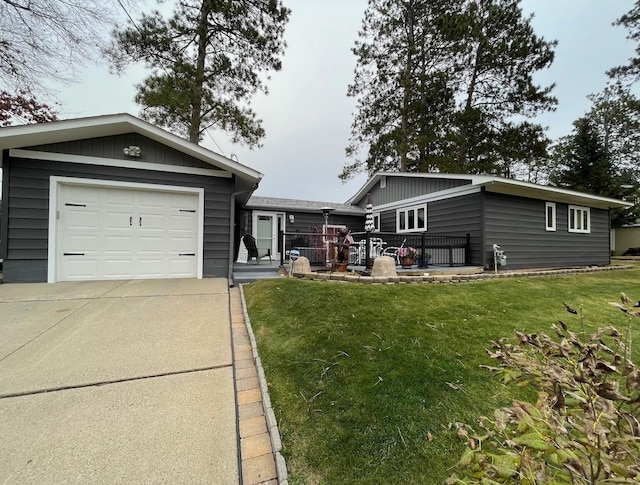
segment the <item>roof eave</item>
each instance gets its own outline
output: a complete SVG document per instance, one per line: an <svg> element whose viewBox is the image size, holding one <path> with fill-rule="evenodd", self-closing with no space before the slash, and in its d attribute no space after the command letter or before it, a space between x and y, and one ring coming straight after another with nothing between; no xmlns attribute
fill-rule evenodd
<svg viewBox="0 0 640 485"><path fill-rule="evenodd" d="M530 183L518 181L512 181L506 182L500 179L493 179L493 180L482 183L486 191L523 197L527 197L549 201L588 206L595 208L605 209L631 207L633 203L615 199L587 194L570 190L549 186L539 186Z"/></svg>

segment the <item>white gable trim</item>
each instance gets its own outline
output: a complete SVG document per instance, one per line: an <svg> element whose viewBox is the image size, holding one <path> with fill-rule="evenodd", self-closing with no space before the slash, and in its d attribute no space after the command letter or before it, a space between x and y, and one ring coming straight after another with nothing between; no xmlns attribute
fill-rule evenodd
<svg viewBox="0 0 640 485"><path fill-rule="evenodd" d="M429 194L422 195L393 202L374 206L374 211L382 211L398 209L423 203L438 201L460 196L468 195L481 192L481 187L466 185Z"/></svg>
<svg viewBox="0 0 640 485"><path fill-rule="evenodd" d="M535 199L550 200L572 204L579 204L597 208L628 207L634 204L625 201L583 193L558 187L539 185L529 182L489 175L432 173L377 172L365 184L347 203L358 203L369 192L382 177L441 179L469 180L472 186L480 187L485 186L487 191Z"/></svg>
<svg viewBox="0 0 640 485"><path fill-rule="evenodd" d="M150 162L142 162L131 160L124 160L57 153L17 149L11 149L9 153L11 157L16 158L39 160L84 164L92 165L109 166L142 170L201 175L226 178L231 178L232 174L226 171L201 168L161 164Z"/></svg>

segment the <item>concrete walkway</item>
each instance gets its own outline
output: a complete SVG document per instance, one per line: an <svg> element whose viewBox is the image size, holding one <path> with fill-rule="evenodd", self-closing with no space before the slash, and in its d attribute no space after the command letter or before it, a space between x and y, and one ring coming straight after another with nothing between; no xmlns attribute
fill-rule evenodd
<svg viewBox="0 0 640 485"><path fill-rule="evenodd" d="M240 478L238 463L238 441L230 330L229 295L226 279L203 279L0 285L0 484L71 483L196 483L237 484Z"/></svg>

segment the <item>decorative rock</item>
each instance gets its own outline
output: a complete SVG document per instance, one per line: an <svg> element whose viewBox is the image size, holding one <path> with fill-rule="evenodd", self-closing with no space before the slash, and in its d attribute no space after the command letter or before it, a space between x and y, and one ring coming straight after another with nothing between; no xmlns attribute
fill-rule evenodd
<svg viewBox="0 0 640 485"><path fill-rule="evenodd" d="M397 277L395 262L395 258L388 256L381 256L375 258L372 269L371 274L372 277Z"/></svg>
<svg viewBox="0 0 640 485"><path fill-rule="evenodd" d="M301 255L297 260L292 262L292 273L310 273L311 269L310 262L308 258Z"/></svg>

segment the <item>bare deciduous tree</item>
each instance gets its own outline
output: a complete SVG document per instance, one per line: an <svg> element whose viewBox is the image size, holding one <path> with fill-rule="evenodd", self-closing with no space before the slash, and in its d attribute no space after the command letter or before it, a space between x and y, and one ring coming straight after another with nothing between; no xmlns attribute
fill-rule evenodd
<svg viewBox="0 0 640 485"><path fill-rule="evenodd" d="M21 90L36 94L50 93L48 82L53 81L66 83L74 80L80 66L97 59L108 40L116 19L125 16L125 7L131 6L116 0L0 0L0 88L17 92Z"/></svg>

